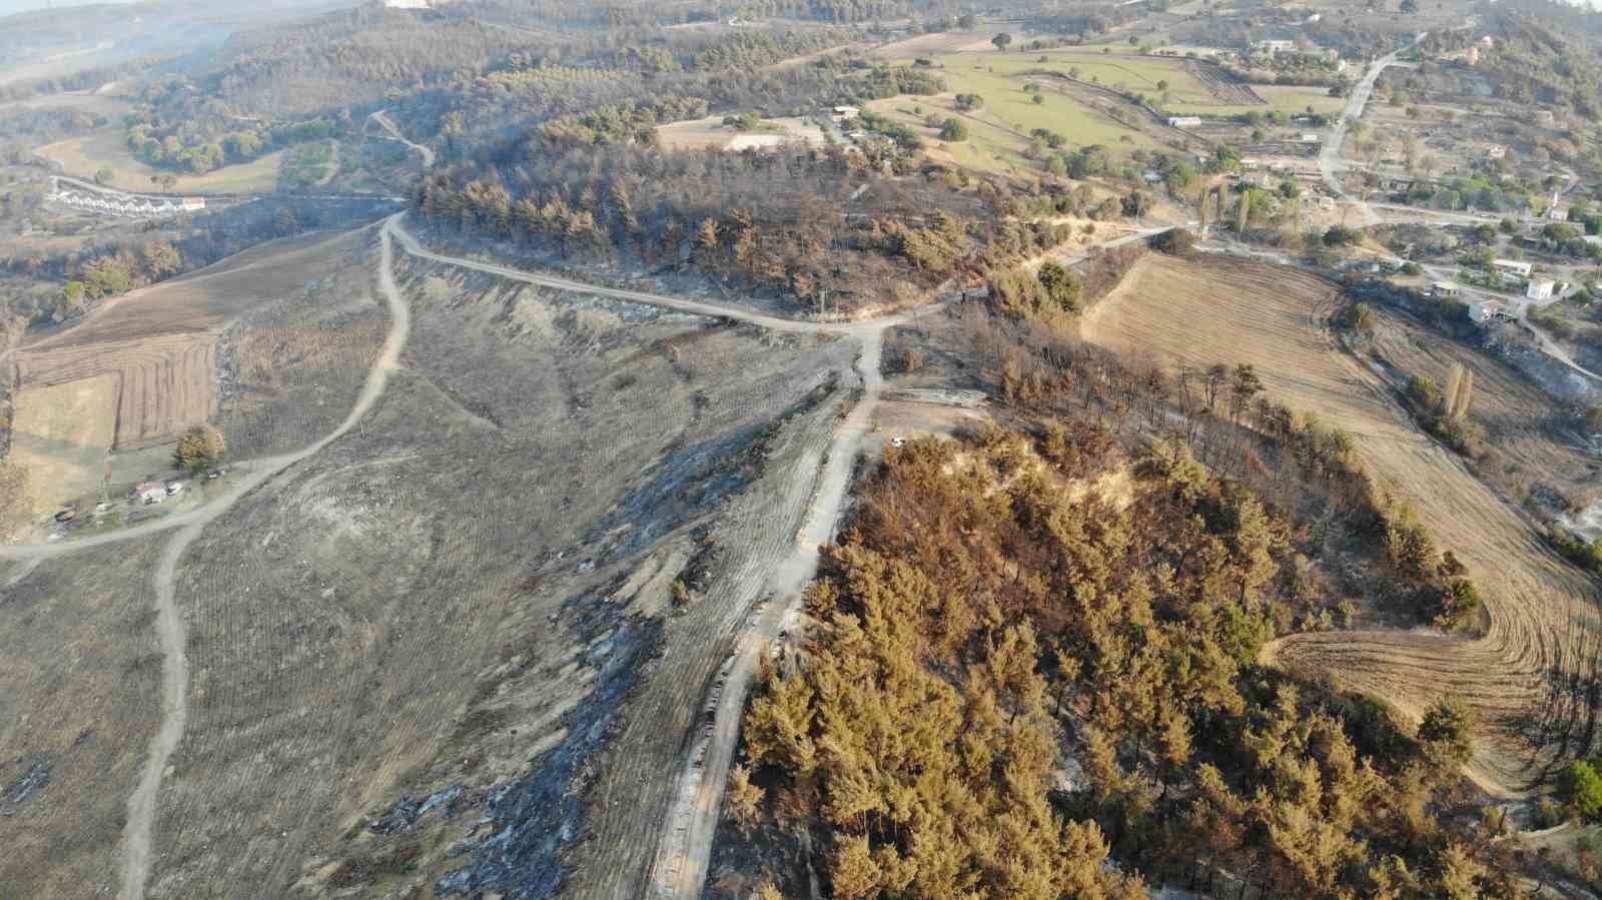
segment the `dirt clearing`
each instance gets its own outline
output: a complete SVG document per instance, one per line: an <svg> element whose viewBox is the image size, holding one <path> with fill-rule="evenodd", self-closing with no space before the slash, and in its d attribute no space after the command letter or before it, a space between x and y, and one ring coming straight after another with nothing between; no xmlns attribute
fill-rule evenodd
<svg viewBox="0 0 1602 900"><path fill-rule="evenodd" d="M1275 664L1312 673L1328 673L1349 687L1374 694L1415 718L1429 702L1447 693L1465 698L1480 710L1489 727L1469 774L1494 793L1518 793L1546 774L1551 761L1590 746L1592 719L1580 685L1596 674L1597 630L1595 585L1551 553L1530 523L1471 474L1459 459L1414 428L1377 374L1336 348L1326 320L1338 306L1338 289L1326 281L1286 268L1220 259L1186 262L1153 254L1143 259L1118 290L1091 310L1083 324L1085 338L1130 354L1154 356L1167 366L1252 363L1273 397L1353 434L1358 455L1382 484L1410 501L1427 527L1465 562L1485 597L1491 623L1484 639L1471 640L1427 632L1335 632L1295 635L1270 648Z"/></svg>

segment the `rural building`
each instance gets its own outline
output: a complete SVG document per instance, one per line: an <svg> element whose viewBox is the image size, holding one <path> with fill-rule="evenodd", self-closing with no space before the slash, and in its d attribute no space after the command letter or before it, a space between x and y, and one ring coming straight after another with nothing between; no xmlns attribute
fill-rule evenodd
<svg viewBox="0 0 1602 900"><path fill-rule="evenodd" d="M1273 55L1282 52L1290 52L1296 50L1296 43L1292 40L1264 40L1253 43L1253 49Z"/></svg>
<svg viewBox="0 0 1602 900"><path fill-rule="evenodd" d="M1461 286L1454 282L1446 281L1439 281L1432 284L1431 289L1432 296L1442 298L1458 298L1461 294Z"/></svg>
<svg viewBox="0 0 1602 900"><path fill-rule="evenodd" d="M1196 116L1173 116L1168 118L1168 123L1170 127L1179 128L1186 128L1199 127L1202 123L1201 117Z"/></svg>
<svg viewBox="0 0 1602 900"><path fill-rule="evenodd" d="M1506 156L1507 148L1502 145L1493 145L1488 148L1487 155L1489 159L1496 160L1502 159Z"/></svg>
<svg viewBox="0 0 1602 900"><path fill-rule="evenodd" d="M1555 288L1555 281L1548 279L1532 280L1527 286L1526 297L1533 300L1547 300L1553 296Z"/></svg>
<svg viewBox="0 0 1602 900"><path fill-rule="evenodd" d="M1548 207L1546 218L1552 221L1568 221L1569 217L1570 207L1568 204L1555 202Z"/></svg>
<svg viewBox="0 0 1602 900"><path fill-rule="evenodd" d="M1513 275L1528 279L1533 271L1533 263L1503 259L1495 259L1492 264L1493 269L1500 273Z"/></svg>
<svg viewBox="0 0 1602 900"><path fill-rule="evenodd" d="M1494 36L1486 35L1480 39L1479 44L1480 45L1487 49L1494 48L1495 44Z"/></svg>
<svg viewBox="0 0 1602 900"><path fill-rule="evenodd" d="M1507 314L1502 303L1491 300L1470 303L1468 309L1470 319L1477 324L1483 324L1494 318L1507 318Z"/></svg>
<svg viewBox="0 0 1602 900"><path fill-rule="evenodd" d="M187 482L181 479L176 479L166 483L166 492L168 496L175 496L183 492L187 486Z"/></svg>
<svg viewBox="0 0 1602 900"><path fill-rule="evenodd" d="M850 106L837 106L833 108L833 120L838 123L852 120L858 117L860 110L858 107Z"/></svg>
<svg viewBox="0 0 1602 900"><path fill-rule="evenodd" d="M1321 139L1319 135L1315 133L1304 133L1300 135L1300 142L1306 144L1315 144L1320 143Z"/></svg>
<svg viewBox="0 0 1602 900"><path fill-rule="evenodd" d="M147 504L161 503L167 496L167 486L159 481L140 483L133 489L133 500Z"/></svg>
<svg viewBox="0 0 1602 900"><path fill-rule="evenodd" d="M1477 66L1481 58L1479 46L1471 46L1465 55L1464 59L1467 65L1472 66Z"/></svg>
<svg viewBox="0 0 1602 900"><path fill-rule="evenodd" d="M1547 128L1555 127L1556 121L1556 117L1554 111L1543 109L1536 111L1534 119L1535 123L1539 126Z"/></svg>
<svg viewBox="0 0 1602 900"><path fill-rule="evenodd" d="M190 197L182 199L181 207L184 211L189 212L203 210L206 208L206 202L204 198L196 197Z"/></svg>
<svg viewBox="0 0 1602 900"><path fill-rule="evenodd" d="M389 8L402 9L427 9L431 8L431 3L427 0L384 0L385 6Z"/></svg>

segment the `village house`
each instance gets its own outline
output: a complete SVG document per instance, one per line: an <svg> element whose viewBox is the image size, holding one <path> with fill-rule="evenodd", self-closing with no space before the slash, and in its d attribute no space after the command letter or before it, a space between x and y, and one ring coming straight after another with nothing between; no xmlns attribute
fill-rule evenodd
<svg viewBox="0 0 1602 900"><path fill-rule="evenodd" d="M1534 300L1546 300L1552 298L1555 288L1555 281L1548 279L1539 279L1530 281L1526 290L1526 298Z"/></svg>
<svg viewBox="0 0 1602 900"><path fill-rule="evenodd" d="M1454 299L1461 295L1461 286L1452 281L1437 281L1432 284L1431 289L1432 297Z"/></svg>
<svg viewBox="0 0 1602 900"><path fill-rule="evenodd" d="M1569 204L1559 202L1555 202L1548 207L1546 218L1551 221L1568 221L1570 210Z"/></svg>
<svg viewBox="0 0 1602 900"><path fill-rule="evenodd" d="M1477 324L1484 324L1493 319L1508 317L1504 305L1498 301L1490 300L1473 302L1468 305L1468 313L1471 320Z"/></svg>
<svg viewBox="0 0 1602 900"><path fill-rule="evenodd" d="M1321 142L1321 139L1319 135L1315 133L1302 133L1300 136L1300 142L1304 144L1317 144Z"/></svg>
<svg viewBox="0 0 1602 900"><path fill-rule="evenodd" d="M1527 280L1533 272L1533 263L1504 259L1494 259L1491 267L1499 273L1513 275Z"/></svg>
<svg viewBox="0 0 1602 900"><path fill-rule="evenodd" d="M1168 123L1170 127L1179 128L1186 128L1199 127L1202 123L1201 117L1196 116L1174 116L1168 118Z"/></svg>
<svg viewBox="0 0 1602 900"><path fill-rule="evenodd" d="M1258 51L1273 55L1282 52L1293 52L1296 48L1295 40L1262 40L1254 43L1253 48Z"/></svg>
<svg viewBox="0 0 1602 900"><path fill-rule="evenodd" d="M1487 151L1488 158L1492 160L1499 160L1505 158L1508 149L1502 145L1491 145Z"/></svg>
<svg viewBox="0 0 1602 900"><path fill-rule="evenodd" d="M167 486L158 480L139 484L133 489L132 496L135 501L145 504L154 504L161 503L167 496Z"/></svg>
<svg viewBox="0 0 1602 900"><path fill-rule="evenodd" d="M831 118L835 123L840 124L856 119L861 111L858 107L850 106L834 106Z"/></svg>

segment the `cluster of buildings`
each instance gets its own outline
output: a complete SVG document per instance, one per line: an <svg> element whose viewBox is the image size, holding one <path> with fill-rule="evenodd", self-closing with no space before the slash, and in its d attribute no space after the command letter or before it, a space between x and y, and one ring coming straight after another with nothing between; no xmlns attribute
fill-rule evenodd
<svg viewBox="0 0 1602 900"><path fill-rule="evenodd" d="M98 213L136 218L162 218L185 213L199 212L206 208L206 200L200 197L179 198L160 196L129 194L121 192L92 189L75 182L53 177L50 199L63 205Z"/></svg>

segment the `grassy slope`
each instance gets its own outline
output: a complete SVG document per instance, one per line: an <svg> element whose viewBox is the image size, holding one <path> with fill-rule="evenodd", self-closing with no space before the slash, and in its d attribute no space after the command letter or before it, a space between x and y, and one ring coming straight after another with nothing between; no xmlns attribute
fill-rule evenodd
<svg viewBox="0 0 1602 900"><path fill-rule="evenodd" d="M109 186L132 191L149 191L155 189L150 179L158 170L134 158L127 149L121 129L111 128L90 135L40 147L37 152L42 156L60 162L67 174L89 179L103 166L109 166L116 175ZM277 184L281 159L286 151L276 151L262 156L248 163L225 167L200 176L180 175L173 191L183 193L246 193L272 191Z"/></svg>

